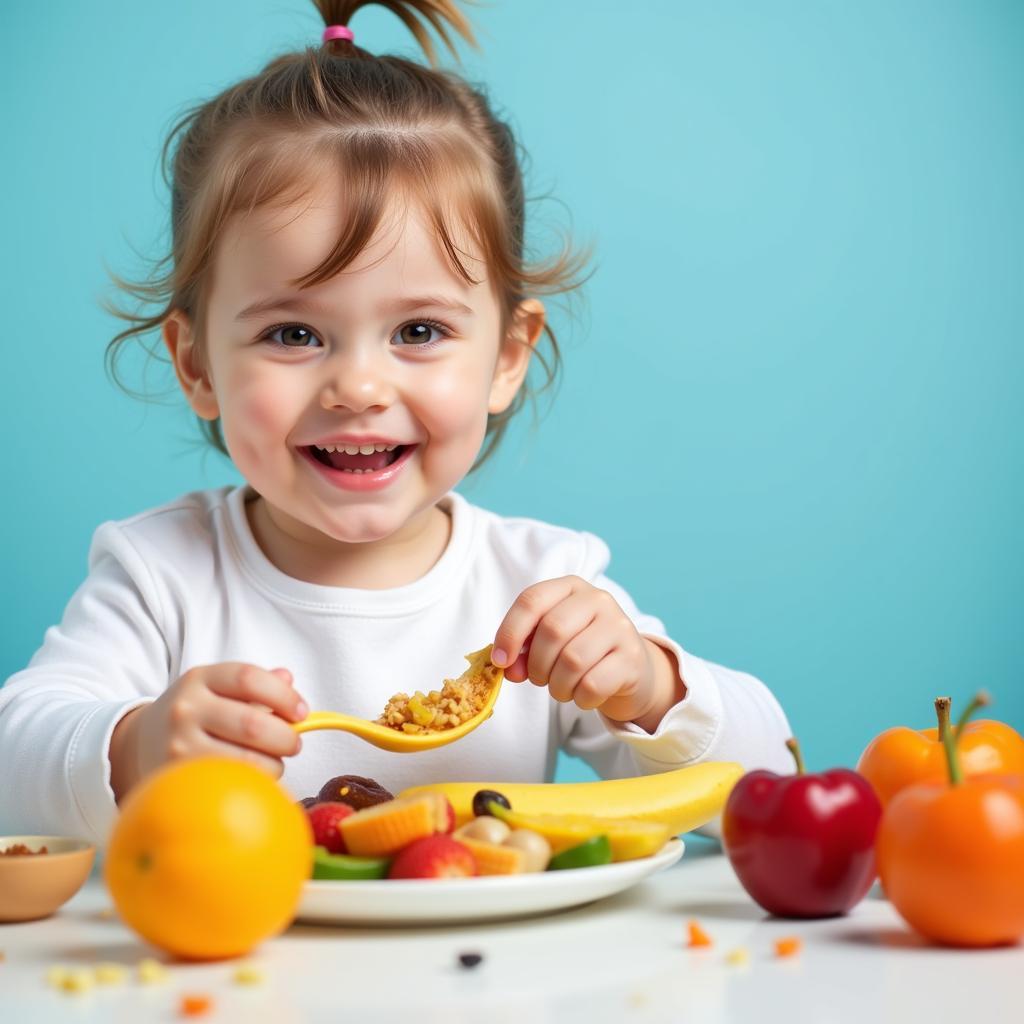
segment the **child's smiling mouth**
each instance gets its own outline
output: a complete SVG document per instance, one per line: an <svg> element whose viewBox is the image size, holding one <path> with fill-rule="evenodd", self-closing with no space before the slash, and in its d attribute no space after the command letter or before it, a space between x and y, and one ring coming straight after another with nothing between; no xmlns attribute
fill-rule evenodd
<svg viewBox="0 0 1024 1024"><path fill-rule="evenodd" d="M398 460L410 446L391 443L379 444L306 446L306 450L318 462L332 469L359 474L376 472L389 466Z"/></svg>
<svg viewBox="0 0 1024 1024"><path fill-rule="evenodd" d="M385 488L399 476L420 445L416 443L407 445L389 442L380 442L375 444L353 445L306 445L298 447L299 452L315 471L332 486L345 490L365 492Z"/></svg>

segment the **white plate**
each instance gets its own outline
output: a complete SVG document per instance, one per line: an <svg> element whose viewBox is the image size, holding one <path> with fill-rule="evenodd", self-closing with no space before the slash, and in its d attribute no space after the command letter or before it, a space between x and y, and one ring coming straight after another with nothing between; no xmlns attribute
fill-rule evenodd
<svg viewBox="0 0 1024 1024"><path fill-rule="evenodd" d="M595 867L519 875L437 880L307 881L296 917L307 922L355 924L432 924L513 918L577 906L624 891L648 876L679 861L685 848L681 839L673 838L657 853L650 857Z"/></svg>

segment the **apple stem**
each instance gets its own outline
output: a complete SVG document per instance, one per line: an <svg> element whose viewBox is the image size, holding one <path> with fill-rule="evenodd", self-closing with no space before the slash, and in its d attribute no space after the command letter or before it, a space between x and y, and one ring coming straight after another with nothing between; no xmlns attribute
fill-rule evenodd
<svg viewBox="0 0 1024 1024"><path fill-rule="evenodd" d="M798 742L795 737L786 741L786 745L793 756L796 764L796 775L803 775L805 772L805 767L800 747Z"/></svg>
<svg viewBox="0 0 1024 1024"><path fill-rule="evenodd" d="M963 775L957 745L962 731L970 717L981 707L991 704L991 700L986 691L979 691L963 711L958 720L954 729L947 729L943 742L946 755L950 782L953 786L963 783Z"/></svg>
<svg viewBox="0 0 1024 1024"><path fill-rule="evenodd" d="M934 704L938 722L938 742L945 743L946 735L949 729L949 723L951 704L951 697L939 697L935 699Z"/></svg>

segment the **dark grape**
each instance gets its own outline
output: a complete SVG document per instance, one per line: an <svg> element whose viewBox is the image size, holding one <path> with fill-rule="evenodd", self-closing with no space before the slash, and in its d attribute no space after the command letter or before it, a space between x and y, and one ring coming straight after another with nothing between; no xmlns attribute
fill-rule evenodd
<svg viewBox="0 0 1024 1024"><path fill-rule="evenodd" d="M511 805L508 799L502 793L492 790L480 790L474 795L472 803L472 808L474 815L478 817L491 815L488 804L495 803L511 811Z"/></svg>

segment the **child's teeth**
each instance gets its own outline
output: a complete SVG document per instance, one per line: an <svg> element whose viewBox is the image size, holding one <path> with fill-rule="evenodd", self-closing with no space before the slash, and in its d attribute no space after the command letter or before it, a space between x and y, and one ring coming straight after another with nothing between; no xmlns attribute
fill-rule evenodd
<svg viewBox="0 0 1024 1024"><path fill-rule="evenodd" d="M339 452L343 452L350 455L369 455L375 452L393 451L399 446L395 444L377 444L360 446L350 445L337 445L315 446L320 450L330 453Z"/></svg>

